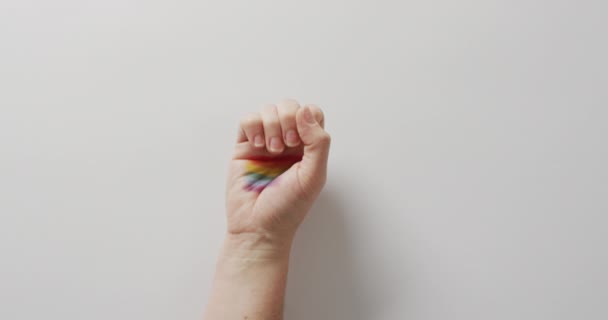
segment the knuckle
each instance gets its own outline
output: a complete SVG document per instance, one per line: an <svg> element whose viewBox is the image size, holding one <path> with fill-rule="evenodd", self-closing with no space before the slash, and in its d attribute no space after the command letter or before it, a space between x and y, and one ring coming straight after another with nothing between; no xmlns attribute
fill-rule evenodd
<svg viewBox="0 0 608 320"><path fill-rule="evenodd" d="M260 123L261 121L260 115L256 113L252 113L242 117L240 121L241 126L244 127L251 127L256 125Z"/></svg>
<svg viewBox="0 0 608 320"><path fill-rule="evenodd" d="M300 106L300 105L297 100L293 99L283 99L278 105L280 110L281 109L284 110L288 110L292 111L293 110L297 110Z"/></svg>
<svg viewBox="0 0 608 320"><path fill-rule="evenodd" d="M279 118L281 123L295 123L296 115L295 109L293 112L280 112L279 114Z"/></svg>
<svg viewBox="0 0 608 320"><path fill-rule="evenodd" d="M276 113L277 111L277 106L273 104L266 104L261 107L263 113Z"/></svg>
<svg viewBox="0 0 608 320"><path fill-rule="evenodd" d="M264 121L264 127L273 129L277 127L280 127L280 123L278 119L272 118L273 119L268 119Z"/></svg>

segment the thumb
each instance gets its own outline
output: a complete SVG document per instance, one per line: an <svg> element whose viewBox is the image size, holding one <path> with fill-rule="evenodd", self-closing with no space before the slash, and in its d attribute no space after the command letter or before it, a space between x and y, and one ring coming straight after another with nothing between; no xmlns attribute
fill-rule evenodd
<svg viewBox="0 0 608 320"><path fill-rule="evenodd" d="M304 145L303 154L298 175L301 184L306 192L318 193L325 183L330 143L331 139L329 134L324 130L319 122L315 118L309 106L305 106L299 109L296 115L296 120L297 128L300 138Z"/></svg>

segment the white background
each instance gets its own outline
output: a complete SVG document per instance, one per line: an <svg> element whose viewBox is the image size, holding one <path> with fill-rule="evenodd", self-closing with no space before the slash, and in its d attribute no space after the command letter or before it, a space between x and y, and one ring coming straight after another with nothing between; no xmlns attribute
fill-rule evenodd
<svg viewBox="0 0 608 320"><path fill-rule="evenodd" d="M604 0L269 1L1 0L0 5L0 319L123 320L200 319L207 299L215 261L224 233L224 178L240 115L286 97L323 106L333 139L328 186L299 232L292 257L286 308L286 320L444 319L607 319L608 283L608 123L608 5Z"/></svg>

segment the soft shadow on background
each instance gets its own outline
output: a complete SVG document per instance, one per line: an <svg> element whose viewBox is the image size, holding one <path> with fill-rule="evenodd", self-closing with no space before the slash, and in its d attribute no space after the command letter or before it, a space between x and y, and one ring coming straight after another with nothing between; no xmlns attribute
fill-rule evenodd
<svg viewBox="0 0 608 320"><path fill-rule="evenodd" d="M416 317L415 285L412 280L417 276L412 266L413 252L408 249L412 243L411 230L395 219L407 216L401 207L397 210L384 207L384 215L376 215L380 210L378 206L384 200L380 197L372 199L366 196L366 189L360 188L356 181L349 181L348 176L341 176L339 181L349 187L328 184L323 191L299 229L295 239L291 257L285 308L285 319L294 320L364 320L384 318L394 318L395 314ZM379 244L369 240L381 236L388 240ZM374 214L375 218L370 220L369 216Z"/></svg>
<svg viewBox="0 0 608 320"><path fill-rule="evenodd" d="M361 303L366 298L362 296L366 291L358 280L356 266L348 222L348 214L341 205L340 200L329 190L325 190L317 201L298 232L292 253L285 310L285 318L290 320L329 319L339 320L344 319L366 319L366 313Z"/></svg>
<svg viewBox="0 0 608 320"><path fill-rule="evenodd" d="M348 190L329 185L324 189L298 231L292 252L285 306L285 319L294 320L355 320L374 319L396 306L405 307L407 293L410 289L407 268L404 264L408 259L404 256L405 251L386 243L379 247L363 239L378 237L379 232L397 234L388 227L380 228L382 222L378 220L379 225L368 222L361 226L362 219L378 211L373 209L374 205L353 182ZM399 216L398 213L389 212L388 216ZM389 290L391 284L400 290ZM398 241L391 241L400 245Z"/></svg>

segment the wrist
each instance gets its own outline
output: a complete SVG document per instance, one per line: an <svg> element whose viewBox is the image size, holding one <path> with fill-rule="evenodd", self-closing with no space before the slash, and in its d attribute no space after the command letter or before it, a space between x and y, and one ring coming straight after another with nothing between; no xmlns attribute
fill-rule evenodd
<svg viewBox="0 0 608 320"><path fill-rule="evenodd" d="M291 238L281 238L282 241L278 242L273 238L256 234L229 234L226 237L216 268L213 293L211 297L208 312L205 319L282 319L282 305L287 279Z"/></svg>
<svg viewBox="0 0 608 320"><path fill-rule="evenodd" d="M290 253L293 239L293 235L286 235L278 236L267 233L228 233L225 238L222 250L222 257L226 259L245 260L252 262L257 261L288 260Z"/></svg>

